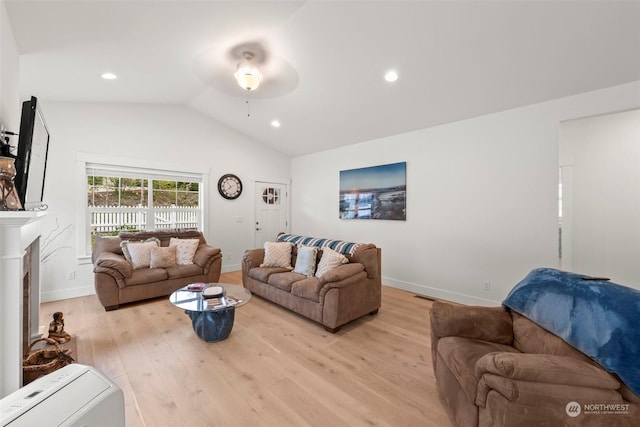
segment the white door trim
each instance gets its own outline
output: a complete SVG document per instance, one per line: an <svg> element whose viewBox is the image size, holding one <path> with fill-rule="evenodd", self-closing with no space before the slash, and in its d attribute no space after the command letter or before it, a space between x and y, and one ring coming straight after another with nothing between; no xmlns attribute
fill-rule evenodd
<svg viewBox="0 0 640 427"><path fill-rule="evenodd" d="M271 183L283 185L285 186L285 202L284 206L286 218L286 227L285 232L289 233L291 229L291 208L290 204L291 190L291 179L286 178L262 177L258 177L251 181L252 185L251 187L252 209L250 226L251 224L251 234L255 243L256 233L255 227L256 223L256 213L257 207L256 202L257 198L256 189L258 183Z"/></svg>

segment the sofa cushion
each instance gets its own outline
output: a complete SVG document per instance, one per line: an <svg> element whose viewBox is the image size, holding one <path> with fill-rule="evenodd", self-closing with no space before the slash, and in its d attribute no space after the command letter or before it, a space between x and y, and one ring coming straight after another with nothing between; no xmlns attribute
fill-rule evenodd
<svg viewBox="0 0 640 427"><path fill-rule="evenodd" d="M278 273L286 272L290 271L288 269L280 267L254 267L256 268L251 268L248 272L249 277L258 281L265 283L267 283L270 275Z"/></svg>
<svg viewBox="0 0 640 427"><path fill-rule="evenodd" d="M121 242L120 245L125 259L131 263L134 269L149 268L151 256L151 249L160 246L160 241L156 238L150 238L143 241L130 241L126 240Z"/></svg>
<svg viewBox="0 0 640 427"><path fill-rule="evenodd" d="M178 265L188 265L193 264L193 258L198 247L200 243L200 239L185 239L171 238L170 240L169 247L176 247L176 257Z"/></svg>
<svg viewBox="0 0 640 427"><path fill-rule="evenodd" d="M331 269L337 267L341 265L349 262L347 258L343 255L327 247L323 248L322 257L319 262L315 276L317 277L321 277Z"/></svg>
<svg viewBox="0 0 640 427"><path fill-rule="evenodd" d="M295 282L302 280L306 278L305 276L297 273L289 272L284 272L282 273L276 273L270 275L267 283L272 286L276 287L287 292L291 292L292 284Z"/></svg>
<svg viewBox="0 0 640 427"><path fill-rule="evenodd" d="M294 272L300 274L310 277L314 275L315 270L316 266L316 258L318 249L316 247L304 246L299 246L297 249L295 265Z"/></svg>
<svg viewBox="0 0 640 427"><path fill-rule="evenodd" d="M186 277L194 276L203 274L203 268L196 264L190 264L188 265L177 265L170 267L166 268L167 274L170 279Z"/></svg>
<svg viewBox="0 0 640 427"><path fill-rule="evenodd" d="M475 376L476 365L477 361L485 355L494 352L505 352L518 353L517 349L507 345L494 343L473 339L454 336L450 336L439 339L437 351L462 388L468 400L471 404L475 404L476 399L477 387L479 379Z"/></svg>
<svg viewBox="0 0 640 427"><path fill-rule="evenodd" d="M287 242L265 242L264 246L265 252L264 259L260 267L281 267L289 269L292 269L291 262L292 244Z"/></svg>
<svg viewBox="0 0 640 427"><path fill-rule="evenodd" d="M176 247L157 247L151 249L150 268L164 268L173 266L177 264L176 251Z"/></svg>
<svg viewBox="0 0 640 427"><path fill-rule="evenodd" d="M320 300L319 295L319 291L324 286L324 282L315 277L306 277L305 279L294 282L291 287L291 294L302 298L317 302Z"/></svg>
<svg viewBox="0 0 640 427"><path fill-rule="evenodd" d="M168 278L167 271L161 268L154 269L150 269L142 269L134 270L130 278L126 278L124 282L126 286L130 286L165 280Z"/></svg>

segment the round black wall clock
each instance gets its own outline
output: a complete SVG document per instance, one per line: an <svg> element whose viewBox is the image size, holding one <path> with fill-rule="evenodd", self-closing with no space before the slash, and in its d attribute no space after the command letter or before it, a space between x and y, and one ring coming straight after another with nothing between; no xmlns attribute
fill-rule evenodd
<svg viewBox="0 0 640 427"><path fill-rule="evenodd" d="M238 198L241 194L243 189L241 180L237 176L233 174L226 174L221 176L218 182L218 190L221 196L229 200L233 200Z"/></svg>

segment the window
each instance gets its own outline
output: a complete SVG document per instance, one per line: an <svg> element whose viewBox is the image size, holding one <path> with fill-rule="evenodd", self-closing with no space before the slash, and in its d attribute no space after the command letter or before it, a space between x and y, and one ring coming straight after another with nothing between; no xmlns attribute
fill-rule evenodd
<svg viewBox="0 0 640 427"><path fill-rule="evenodd" d="M277 188L269 187L264 189L262 195L262 199L265 204L269 204L274 205L280 204L280 190Z"/></svg>
<svg viewBox="0 0 640 427"><path fill-rule="evenodd" d="M121 231L136 231L177 228L202 230L203 208L202 174L86 163L87 199L87 246L90 252L95 236L116 235Z"/></svg>

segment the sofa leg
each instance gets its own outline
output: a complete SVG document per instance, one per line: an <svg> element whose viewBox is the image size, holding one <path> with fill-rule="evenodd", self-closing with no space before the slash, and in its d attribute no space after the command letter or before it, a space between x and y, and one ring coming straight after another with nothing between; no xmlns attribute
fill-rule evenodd
<svg viewBox="0 0 640 427"><path fill-rule="evenodd" d="M105 306L105 311L111 311L115 310L119 308L119 305L113 305L111 306Z"/></svg>
<svg viewBox="0 0 640 427"><path fill-rule="evenodd" d="M339 331L341 327L331 328L327 326L324 326L324 328L327 332L334 333L338 332Z"/></svg>
<svg viewBox="0 0 640 427"><path fill-rule="evenodd" d="M370 313L368 314L372 316L377 314L379 310L380 309L376 309L376 310L370 312Z"/></svg>

